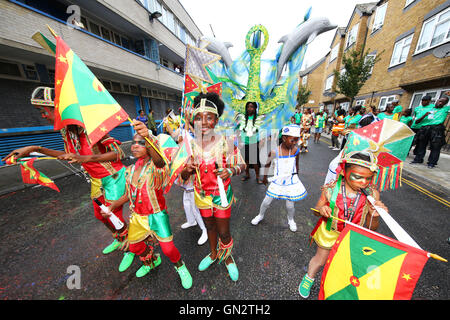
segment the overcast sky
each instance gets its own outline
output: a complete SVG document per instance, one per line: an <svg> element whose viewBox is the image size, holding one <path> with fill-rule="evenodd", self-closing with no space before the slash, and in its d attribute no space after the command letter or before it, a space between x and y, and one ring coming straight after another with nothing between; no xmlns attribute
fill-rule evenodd
<svg viewBox="0 0 450 320"><path fill-rule="evenodd" d="M328 17L331 23L342 27L346 27L356 4L361 3L373 2L375 1L347 0L228 0L179 0L192 18L203 34L208 37L213 37L210 24L217 39L224 42L230 42L234 45L229 50L232 60L236 59L245 49L245 37L250 28L257 24L262 24L267 28L269 35L269 42L268 47L264 53L263 58L274 59L276 51L279 47L278 40L284 35L289 33L301 22L308 8L312 7L311 17ZM318 36L308 47L303 67L311 65L325 55L330 49L331 42L335 32L335 29Z"/></svg>

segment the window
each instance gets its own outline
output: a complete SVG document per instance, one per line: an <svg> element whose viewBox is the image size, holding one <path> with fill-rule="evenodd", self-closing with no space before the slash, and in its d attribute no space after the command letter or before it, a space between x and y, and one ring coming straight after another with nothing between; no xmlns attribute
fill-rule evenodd
<svg viewBox="0 0 450 320"><path fill-rule="evenodd" d="M329 76L326 80L325 85L325 90L330 90L332 87L334 76L335 75L333 75Z"/></svg>
<svg viewBox="0 0 450 320"><path fill-rule="evenodd" d="M168 68L169 67L169 63L168 60L164 59L165 58L160 58L160 64Z"/></svg>
<svg viewBox="0 0 450 320"><path fill-rule="evenodd" d="M373 23L372 29L372 33L373 32L379 29L383 26L388 3L386 3L377 8Z"/></svg>
<svg viewBox="0 0 450 320"><path fill-rule="evenodd" d="M121 84L118 82L111 82L112 86L112 91L120 92L122 91Z"/></svg>
<svg viewBox="0 0 450 320"><path fill-rule="evenodd" d="M386 107L387 104L390 103L395 100L396 95L393 95L389 96L385 96L380 98L380 100L378 108L380 111L384 111Z"/></svg>
<svg viewBox="0 0 450 320"><path fill-rule="evenodd" d="M348 34L346 44L346 48L350 47L350 46L356 42L357 32L358 34L359 23L352 28Z"/></svg>
<svg viewBox="0 0 450 320"><path fill-rule="evenodd" d="M359 106L360 106L364 105L365 101L366 100L356 100L356 104L354 105Z"/></svg>
<svg viewBox="0 0 450 320"><path fill-rule="evenodd" d="M415 92L411 100L409 108L413 109L418 106L421 105L421 100L423 96L428 95L432 97L431 103L434 104L438 99L443 97L445 94L445 92L450 90L450 88L439 88L437 89L429 89L425 91Z"/></svg>
<svg viewBox="0 0 450 320"><path fill-rule="evenodd" d="M54 84L55 78L55 70L53 69L47 69L48 74L50 81L51 84Z"/></svg>
<svg viewBox="0 0 450 320"><path fill-rule="evenodd" d="M335 59L336 59L338 55L339 45L338 43L337 45L333 47L330 53L330 57L329 62L330 63Z"/></svg>
<svg viewBox="0 0 450 320"><path fill-rule="evenodd" d="M416 0L406 0L405 4L405 8L406 7L411 4L411 3L415 1Z"/></svg>
<svg viewBox="0 0 450 320"><path fill-rule="evenodd" d="M376 56L376 54L368 54L365 59L366 62L370 60L373 60L371 61L375 60ZM371 74L372 74L373 68L374 67L373 65L369 72Z"/></svg>
<svg viewBox="0 0 450 320"><path fill-rule="evenodd" d="M107 80L103 80L103 78L101 81L103 85L107 90L111 90L112 89L111 82Z"/></svg>
<svg viewBox="0 0 450 320"><path fill-rule="evenodd" d="M415 53L421 52L437 46L444 43L450 41L450 8L446 9L425 21L423 25L418 43Z"/></svg>
<svg viewBox="0 0 450 320"><path fill-rule="evenodd" d="M89 22L89 31L94 34L98 36L101 36L100 31L100 27L96 24L92 22Z"/></svg>
<svg viewBox="0 0 450 320"><path fill-rule="evenodd" d="M348 111L350 104L349 102L344 102L339 104L343 110Z"/></svg>
<svg viewBox="0 0 450 320"><path fill-rule="evenodd" d="M400 40L396 42L394 48L390 63L390 67L403 63L406 61L409 51L411 43L413 37L413 33L411 35Z"/></svg>
<svg viewBox="0 0 450 320"><path fill-rule="evenodd" d="M22 78L22 74L17 63L2 61L0 61L0 75L12 76L13 77L18 77Z"/></svg>
<svg viewBox="0 0 450 320"><path fill-rule="evenodd" d="M304 76L302 79L302 84L304 87L307 83L307 76Z"/></svg>
<svg viewBox="0 0 450 320"><path fill-rule="evenodd" d="M102 38L104 38L106 40L111 41L111 35L109 30L104 27L101 27Z"/></svg>
<svg viewBox="0 0 450 320"><path fill-rule="evenodd" d="M22 64L24 72L26 78L30 80L38 80L38 74L35 66L33 65L28 65Z"/></svg>

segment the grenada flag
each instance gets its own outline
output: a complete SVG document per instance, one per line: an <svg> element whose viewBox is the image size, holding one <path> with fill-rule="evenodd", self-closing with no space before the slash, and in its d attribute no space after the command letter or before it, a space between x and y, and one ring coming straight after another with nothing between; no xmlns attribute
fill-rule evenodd
<svg viewBox="0 0 450 320"><path fill-rule="evenodd" d="M23 182L27 184L39 184L43 186L48 187L60 192L59 188L56 185L53 181L44 174L35 169L33 164L36 159L37 158L33 158L27 161L19 161Z"/></svg>
<svg viewBox="0 0 450 320"><path fill-rule="evenodd" d="M57 42L56 44L55 91L55 118L54 129L59 130L68 125L77 125L85 128L90 144L93 145L97 142L107 133L120 124L128 119L128 115L104 87L101 83L81 60L67 45L60 37L56 37Z"/></svg>
<svg viewBox="0 0 450 320"><path fill-rule="evenodd" d="M347 224L339 236L329 255L323 271L319 296L319 300L403 300L410 299L424 266L428 259L428 253L424 251L359 226Z"/></svg>

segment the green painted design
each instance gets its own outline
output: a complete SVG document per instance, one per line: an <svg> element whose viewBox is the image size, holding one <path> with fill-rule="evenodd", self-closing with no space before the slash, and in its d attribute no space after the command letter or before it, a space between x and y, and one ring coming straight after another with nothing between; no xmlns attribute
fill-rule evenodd
<svg viewBox="0 0 450 320"><path fill-rule="evenodd" d="M275 87L273 93L272 97L263 101L261 98L260 82L261 62L261 56L267 46L269 39L268 31L263 25L256 25L250 29L246 36L246 48L251 58L248 80L246 88L245 100L237 99L233 97L231 98L232 102L232 108L239 113L245 113L245 105L247 101L253 101L258 103L259 107L259 114L263 115L271 112L286 100L288 84L286 80L282 86ZM261 32L264 38L264 42L259 47L254 47L254 36L257 32ZM232 96L232 91L229 87L226 92Z"/></svg>

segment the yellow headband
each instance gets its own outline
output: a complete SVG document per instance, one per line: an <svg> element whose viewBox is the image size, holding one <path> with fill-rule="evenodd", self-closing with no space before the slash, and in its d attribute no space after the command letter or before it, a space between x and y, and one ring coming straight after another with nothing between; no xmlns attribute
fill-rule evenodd
<svg viewBox="0 0 450 320"><path fill-rule="evenodd" d="M196 106L194 110L193 117L194 117L200 112L209 112L214 114L218 117L219 117L219 113L218 112L217 107L212 101L205 99L207 98L202 98L199 104L199 105ZM206 104L207 100L210 104L214 105L212 106L206 106Z"/></svg>

